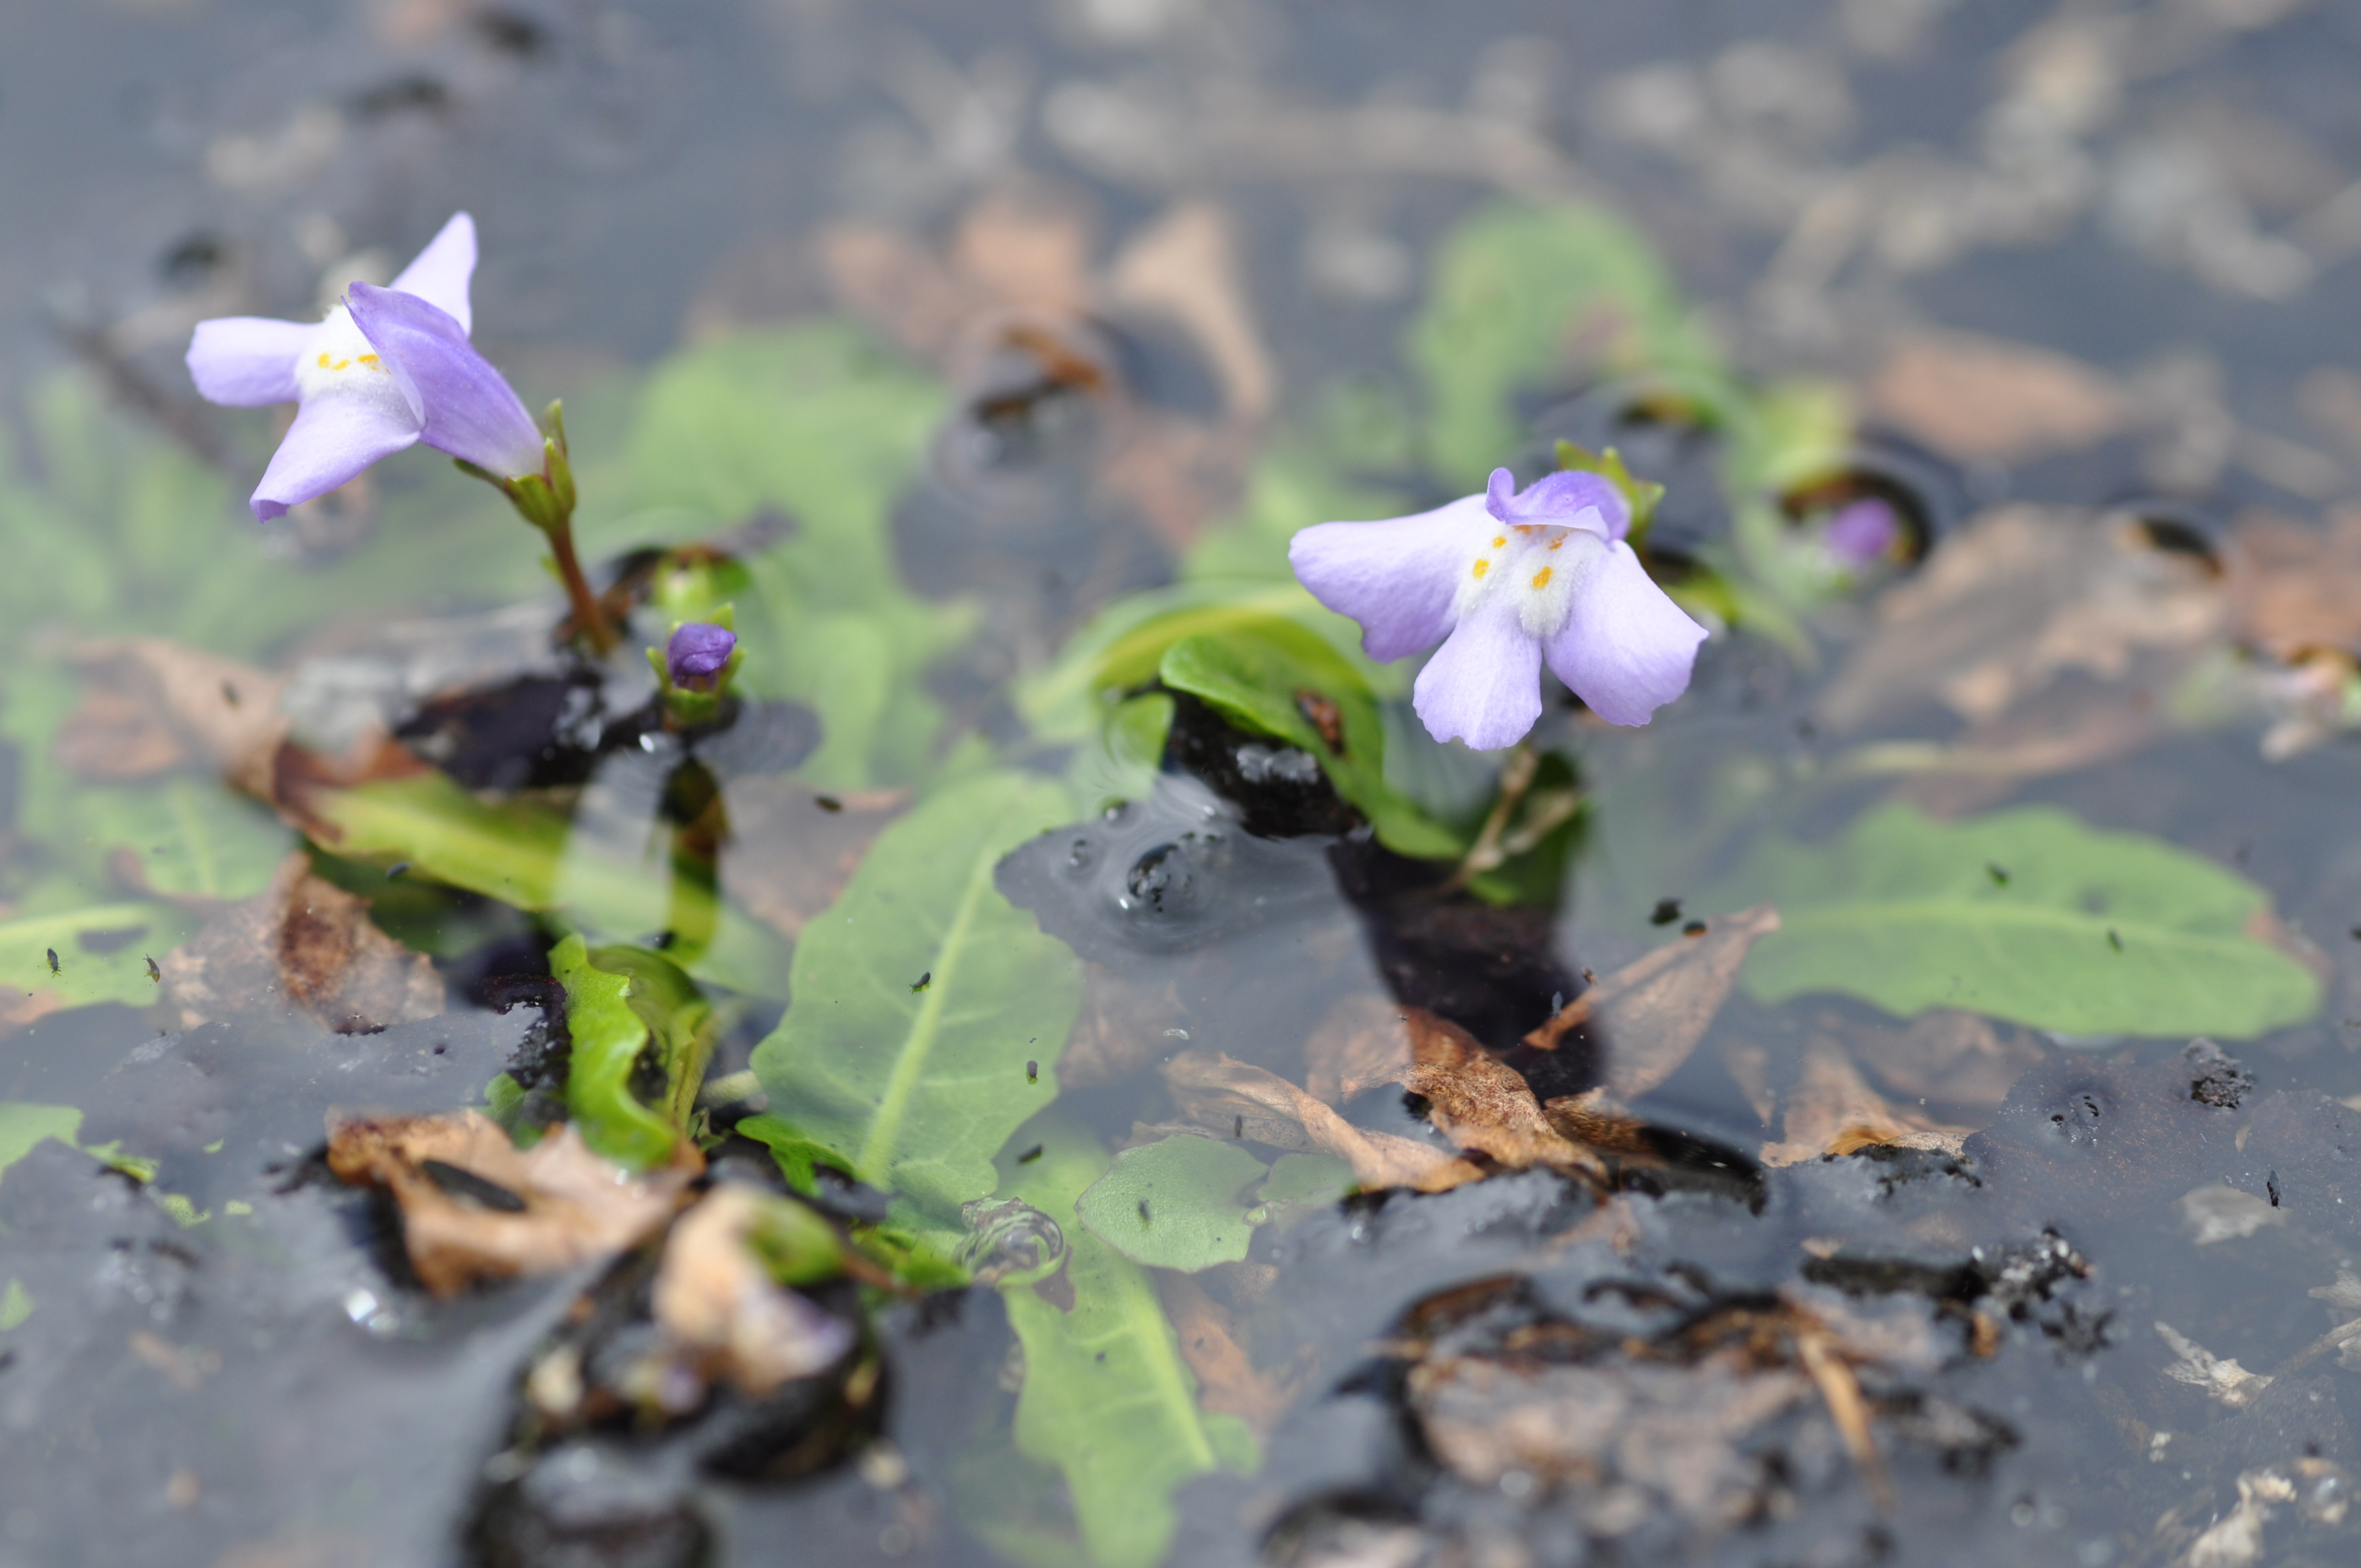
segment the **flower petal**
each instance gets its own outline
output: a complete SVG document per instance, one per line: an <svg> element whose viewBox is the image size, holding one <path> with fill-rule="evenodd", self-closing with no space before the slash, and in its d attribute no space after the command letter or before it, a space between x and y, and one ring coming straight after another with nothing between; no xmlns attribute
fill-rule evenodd
<svg viewBox="0 0 2361 1568"><path fill-rule="evenodd" d="M200 394L214 403L247 407L295 400L298 396L294 368L313 328L304 323L254 317L231 317L202 321L195 328L185 360Z"/></svg>
<svg viewBox="0 0 2361 1568"><path fill-rule="evenodd" d="M428 445L507 478L542 471L544 462L544 439L511 387L471 345L454 317L414 295L355 282L346 295L353 320L409 389L414 389L424 416L422 438Z"/></svg>
<svg viewBox="0 0 2361 1568"><path fill-rule="evenodd" d="M477 238L471 216L463 211L455 214L405 269L393 280L390 288L420 298L453 317L465 335L472 333L469 284L478 258Z"/></svg>
<svg viewBox="0 0 2361 1568"><path fill-rule="evenodd" d="M1459 738L1474 750L1491 751L1513 744L1530 731L1542 711L1539 675L1542 647L1522 629L1514 602L1497 595L1483 601L1455 629L1418 676L1413 692L1413 707L1437 741Z"/></svg>
<svg viewBox="0 0 2361 1568"><path fill-rule="evenodd" d="M1486 499L1487 510L1493 518L1511 525L1543 525L1579 527L1615 542L1623 538L1629 528L1629 507L1619 489L1600 474L1577 470L1548 472L1521 494L1515 492L1513 474L1503 466L1491 473Z"/></svg>
<svg viewBox="0 0 2361 1568"><path fill-rule="evenodd" d="M268 521L345 484L378 460L410 446L419 439L419 426L404 419L400 406L387 400L355 397L315 397L303 404L249 501L258 521Z"/></svg>
<svg viewBox="0 0 2361 1568"><path fill-rule="evenodd" d="M668 641L666 653L670 676L676 685L692 679L709 678L719 674L729 660L738 642L733 630L717 624L692 622L676 627Z"/></svg>
<svg viewBox="0 0 2361 1568"><path fill-rule="evenodd" d="M1296 532L1290 545L1290 562L1300 582L1323 605L1361 623L1364 648L1370 657L1384 663L1423 651L1451 633L1452 609L1461 574L1468 568L1492 524L1480 497L1467 497L1426 513L1380 521L1342 521L1319 524Z"/></svg>
<svg viewBox="0 0 2361 1568"><path fill-rule="evenodd" d="M1576 587L1566 625L1547 641L1549 667L1595 712L1610 722L1630 726L1646 725L1655 708L1679 696L1689 685L1697 650L1708 634L1653 582L1629 544L1618 542Z"/></svg>

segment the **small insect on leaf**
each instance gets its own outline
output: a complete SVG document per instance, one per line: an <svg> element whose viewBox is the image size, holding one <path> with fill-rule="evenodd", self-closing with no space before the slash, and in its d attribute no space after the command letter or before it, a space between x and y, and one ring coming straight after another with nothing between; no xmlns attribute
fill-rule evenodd
<svg viewBox="0 0 2361 1568"><path fill-rule="evenodd" d="M1028 1059L1026 1064L1026 1077L1028 1083L1038 1082L1038 1063L1037 1059Z"/></svg>
<svg viewBox="0 0 2361 1568"><path fill-rule="evenodd" d="M1996 886L2007 886L2010 882L2010 874L2006 869L1994 862L1988 862L1986 868L1987 873ZM2356 928L2356 937L2361 937L2361 928Z"/></svg>
<svg viewBox="0 0 2361 1568"><path fill-rule="evenodd" d="M1333 755L1341 755L1344 751L1342 710L1334 700L1314 690L1301 689L1293 694L1298 710L1319 735Z"/></svg>
<svg viewBox="0 0 2361 1568"><path fill-rule="evenodd" d="M841 800L832 795L817 794L814 797L814 804L824 811L833 814L841 812L844 807Z"/></svg>
<svg viewBox="0 0 2361 1568"><path fill-rule="evenodd" d="M145 956L147 970L151 981L160 983L161 975L159 968L156 960L150 956Z"/></svg>
<svg viewBox="0 0 2361 1568"><path fill-rule="evenodd" d="M1706 922L1699 920L1691 920L1683 926L1683 936L1692 938L1699 937L1707 934L1708 927Z"/></svg>
<svg viewBox="0 0 2361 1568"><path fill-rule="evenodd" d="M2110 945L2115 951L2120 952L2125 951L2125 946L2119 934L2114 928L2111 927L2107 931L2107 938Z"/></svg>
<svg viewBox="0 0 2361 1568"><path fill-rule="evenodd" d="M388 867L386 876L389 881L398 880L407 874L412 869L412 862L406 860L395 861Z"/></svg>
<svg viewBox="0 0 2361 1568"><path fill-rule="evenodd" d="M911 985L909 989L914 993L923 992L931 985L931 970L924 972L918 981Z"/></svg>
<svg viewBox="0 0 2361 1568"><path fill-rule="evenodd" d="M48 967L53 976L60 973L60 961L55 948L45 948Z"/></svg>
<svg viewBox="0 0 2361 1568"><path fill-rule="evenodd" d="M1659 927L1667 926L1680 920L1682 913L1681 901L1676 898L1659 898L1650 916L1650 924Z"/></svg>
<svg viewBox="0 0 2361 1568"><path fill-rule="evenodd" d="M1037 1144L1017 1157L1016 1163L1022 1165L1033 1163L1040 1158L1045 1151L1046 1145Z"/></svg>
<svg viewBox="0 0 2361 1568"><path fill-rule="evenodd" d="M1137 1211L1143 1223L1152 1222L1149 1201L1144 1197L1138 1201Z"/></svg>
<svg viewBox="0 0 2361 1568"><path fill-rule="evenodd" d="M222 696L228 706L235 707L241 706L241 697L235 685L225 678L221 684Z"/></svg>

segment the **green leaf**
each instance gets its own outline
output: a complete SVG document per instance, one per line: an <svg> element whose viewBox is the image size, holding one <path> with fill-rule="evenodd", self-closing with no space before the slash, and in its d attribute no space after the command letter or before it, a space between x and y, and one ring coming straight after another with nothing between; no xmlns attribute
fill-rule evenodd
<svg viewBox="0 0 2361 1568"><path fill-rule="evenodd" d="M534 801L481 802L439 773L316 793L305 804L329 828L322 847L340 856L410 861L412 873L490 897L520 909L559 914L600 937L636 938L664 928L671 919L715 935L685 966L692 976L752 995L778 996L788 967L785 944L769 929L712 893L695 876L670 881L667 867L633 864L592 844L577 843L567 821Z"/></svg>
<svg viewBox="0 0 2361 1568"><path fill-rule="evenodd" d="M649 1024L632 1005L633 978L596 964L579 934L562 940L550 953L551 970L566 991L567 1027L571 1041L566 1093L569 1114L595 1152L638 1170L664 1163L671 1157L681 1135L664 1114L642 1103L631 1092L631 1079L652 1036Z"/></svg>
<svg viewBox="0 0 2361 1568"><path fill-rule="evenodd" d="M768 1146L791 1190L808 1196L817 1190L816 1166L823 1165L840 1169L848 1162L833 1148L804 1135L776 1114L763 1113L740 1120L733 1128L735 1133Z"/></svg>
<svg viewBox="0 0 2361 1568"><path fill-rule="evenodd" d="M1465 848L1458 836L1433 821L1385 782L1384 728L1374 696L1354 668L1317 635L1288 620L1265 618L1237 622L1218 634L1194 634L1169 647L1158 669L1164 685L1197 696L1239 724L1301 748L1316 760L1339 795L1367 817L1387 847L1405 855L1452 858ZM1323 704L1334 710L1338 743L1332 747L1312 715Z"/></svg>
<svg viewBox="0 0 2361 1568"><path fill-rule="evenodd" d="M941 389L868 334L842 323L822 322L740 334L675 356L657 368L641 396L622 463L586 482L585 539L611 551L645 543L652 522L669 539L713 533L766 511L787 521L785 538L743 561L752 591L737 598L746 663L736 687L749 696L800 701L821 714L824 738L798 774L818 788L850 789L913 781L930 773L944 712L922 680L928 665L972 634L973 606L924 602L903 587L894 560L889 516L895 499L917 471L945 400Z"/></svg>
<svg viewBox="0 0 2361 1568"><path fill-rule="evenodd" d="M20 1325L30 1317L36 1307L36 1302L18 1279L11 1277L5 1290L0 1292L0 1332L5 1332Z"/></svg>
<svg viewBox="0 0 2361 1568"><path fill-rule="evenodd" d="M758 1201L756 1217L744 1236L747 1246L777 1282L793 1287L808 1286L839 1277L844 1270L843 1246L834 1226L825 1217L803 1203L767 1194Z"/></svg>
<svg viewBox="0 0 2361 1568"><path fill-rule="evenodd" d="M1235 1144L1192 1135L1177 1135L1119 1152L1108 1170L1078 1199L1074 1211L1085 1227L1136 1263L1191 1272L1246 1258L1253 1227L1246 1216L1254 1205L1242 1195L1268 1174L1263 1163Z"/></svg>
<svg viewBox="0 0 2361 1568"><path fill-rule="evenodd" d="M1235 1418L1205 1415L1197 1409L1195 1380L1179 1355L1177 1340L1147 1273L1086 1228L1071 1225L1065 1273L1073 1305L1065 1310L1030 1284L1005 1283L1001 1290L1027 1360L1013 1427L1019 1452L1064 1474L1083 1541L1097 1568L1153 1568L1168 1549L1177 1521L1170 1494L1184 1481L1224 1466L1249 1472L1257 1462L1252 1437ZM1074 1214L1076 1200L1107 1166L1104 1152L1085 1135L1054 1125L1042 1130L1045 1154L1027 1165L1010 1168L1014 1195L1062 1223Z"/></svg>
<svg viewBox="0 0 2361 1568"><path fill-rule="evenodd" d="M1054 1061L1071 1029L1079 1003L1080 960L996 891L993 869L1007 850L1068 818L1068 796L1051 782L1008 773L976 776L934 795L880 835L837 903L806 927L795 951L789 1006L777 1029L755 1049L752 1064L780 1121L824 1146L854 1176L946 1216L994 1188L991 1159L1013 1130L1056 1095ZM1027 1080L1027 1060L1040 1063L1037 1080Z"/></svg>
<svg viewBox="0 0 2361 1568"><path fill-rule="evenodd" d="M1282 1155L1273 1164L1258 1196L1264 1203L1323 1206L1337 1201L1357 1189L1350 1163L1325 1153L1291 1153Z"/></svg>
<svg viewBox="0 0 2361 1568"><path fill-rule="evenodd" d="M1404 354L1425 385L1430 413L1430 465L1459 488L1480 490L1489 471L1510 456L1521 434L1513 400L1518 391L1564 381L1569 344L1592 340L1606 369L1670 378L1699 401L1720 401L1728 382L1711 337L1690 312L1649 241L1625 221L1596 206L1497 204L1477 213L1444 238L1433 260L1428 299L1407 332Z"/></svg>
<svg viewBox="0 0 2361 1568"><path fill-rule="evenodd" d="M185 912L141 901L87 905L55 914L28 915L0 924L0 982L25 995L46 991L76 1006L107 1002L144 1007L156 1000L156 985L147 971L148 955L165 953L194 931L195 921ZM50 950L59 955L59 970L52 974L47 960Z"/></svg>
<svg viewBox="0 0 2361 1568"><path fill-rule="evenodd" d="M277 867L296 839L265 807L213 780L176 775L147 787L74 785L73 808L86 840L104 850L127 849L137 854L148 886L163 894L225 899L247 898L266 890Z"/></svg>
<svg viewBox="0 0 2361 1568"><path fill-rule="evenodd" d="M70 1146L79 1147L76 1142L84 1114L78 1108L23 1102L0 1102L0 1177L4 1177L7 1168L28 1155L39 1143L52 1138Z"/></svg>
<svg viewBox="0 0 2361 1568"><path fill-rule="evenodd" d="M1937 1006L1964 1009L2070 1035L2217 1036L2242 1039L2309 1018L2321 1003L2322 985L2310 970L2253 933L2268 912L2268 894L2252 882L2144 835L2095 830L2059 809L2032 806L1947 825L1898 804L1875 810L1828 845L1764 840L1740 873L1697 905L1729 909L1768 899L1781 909L1782 929L1756 943L1743 975L1750 992L1773 1003L1813 991L1844 992L1905 1017Z"/></svg>

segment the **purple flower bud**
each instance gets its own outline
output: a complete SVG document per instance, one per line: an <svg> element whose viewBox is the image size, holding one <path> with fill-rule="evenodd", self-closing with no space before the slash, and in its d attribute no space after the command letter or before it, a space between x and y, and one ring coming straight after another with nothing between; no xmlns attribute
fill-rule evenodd
<svg viewBox="0 0 2361 1568"><path fill-rule="evenodd" d="M1891 553L1902 531L1901 522L1890 502L1877 496L1866 496L1847 504L1831 516L1823 537L1828 550L1843 565L1855 569L1883 559Z"/></svg>
<svg viewBox="0 0 2361 1568"><path fill-rule="evenodd" d="M666 648L667 671L673 686L688 690L713 691L737 644L733 630L717 624L690 622L681 625L673 632Z"/></svg>
<svg viewBox="0 0 2361 1568"><path fill-rule="evenodd" d="M1415 682L1413 707L1437 740L1461 739L1477 751L1502 748L1522 739L1541 715L1539 675L1543 662L1603 719L1638 726L1686 689L1705 632L1650 577L1628 543L1629 510L1619 490L1597 474L1553 473L1519 495L1508 469L1495 471L1488 491L1415 516L1372 522L1328 522L1300 531L1289 554L1298 579L1324 605L1360 622L1369 656L1390 661L1443 643Z"/></svg>

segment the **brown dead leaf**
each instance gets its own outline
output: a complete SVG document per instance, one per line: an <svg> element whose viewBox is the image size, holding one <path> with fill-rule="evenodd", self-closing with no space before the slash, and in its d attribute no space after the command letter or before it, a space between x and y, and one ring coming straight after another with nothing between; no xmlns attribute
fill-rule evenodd
<svg viewBox="0 0 2361 1568"><path fill-rule="evenodd" d="M1787 1166L1827 1156L1841 1156L1873 1145L1935 1150L1958 1155L1971 1128L1944 1125L1912 1111L1893 1106L1867 1084L1840 1047L1821 1039L1806 1048L1801 1078L1785 1097L1784 1140L1764 1145L1761 1157L1766 1166Z"/></svg>
<svg viewBox="0 0 2361 1568"><path fill-rule="evenodd" d="M161 960L161 997L185 1029L225 1017L277 1015L290 1010L341 1033L428 1018L445 1010L444 986L428 956L409 951L369 921L366 902L313 874L308 857L299 851L285 858L264 894L216 906L197 936Z"/></svg>
<svg viewBox="0 0 2361 1568"><path fill-rule="evenodd" d="M1268 411L1275 391L1275 373L1251 314L1238 269L1230 225L1222 209L1206 201L1191 201L1174 206L1132 240L1113 265L1107 291L1112 302L1162 312L1187 324L1210 354L1224 385L1227 406L1234 416L1253 422Z"/></svg>
<svg viewBox="0 0 2361 1568"><path fill-rule="evenodd" d="M1320 1101L1278 1075L1217 1053L1186 1050L1165 1064L1162 1071L1182 1117L1205 1129L1279 1148L1330 1153L1350 1163L1357 1183L1366 1190L1406 1187L1423 1191L1441 1191L1479 1178L1483 1173L1470 1163L1413 1140L1356 1128Z"/></svg>
<svg viewBox="0 0 2361 1568"><path fill-rule="evenodd" d="M684 1362L703 1382L725 1377L747 1397L761 1398L786 1381L812 1375L838 1362L856 1341L851 1326L770 1277L746 1243L771 1196L741 1182L719 1185L674 1223L653 1289L653 1316Z"/></svg>
<svg viewBox="0 0 2361 1568"><path fill-rule="evenodd" d="M1259 1438L1267 1438L1307 1383L1314 1353L1307 1345L1287 1367L1259 1372L1237 1337L1231 1312L1214 1300L1193 1276L1159 1270L1159 1292L1177 1337L1181 1356L1199 1381L1199 1405L1209 1413L1234 1415L1246 1421Z"/></svg>
<svg viewBox="0 0 2361 1568"><path fill-rule="evenodd" d="M1343 997L1327 1009L1305 1043L1306 1089L1323 1102L1339 1107L1367 1090L1383 1083L1399 1082L1413 1058L1402 1005L1385 995L1364 992Z"/></svg>
<svg viewBox="0 0 2361 1568"><path fill-rule="evenodd" d="M1608 1070L1603 1087L1617 1098L1632 1099L1663 1082L1685 1062L1726 1002L1753 942L1780 927L1776 908L1765 904L1705 922L1706 930L1659 948L1607 976L1524 1038L1537 1049L1554 1049L1566 1032L1588 1023L1604 1040Z"/></svg>
<svg viewBox="0 0 2361 1568"><path fill-rule="evenodd" d="M1922 1014L1903 1027L1859 1024L1828 1015L1817 1021L1820 1033L1846 1041L1852 1058L1861 1062L1895 1095L1976 1112L1995 1111L2019 1076L2046 1058L2047 1053L2032 1034L1970 1013L1938 1010Z"/></svg>
<svg viewBox="0 0 2361 1568"><path fill-rule="evenodd" d="M57 761L83 778L114 781L145 777L179 768L203 766L215 771L237 787L265 801L272 798L273 762L292 725L277 707L288 678L159 639L134 638L87 643L71 654L82 678L82 700L61 727L55 744Z"/></svg>
<svg viewBox="0 0 2361 1568"><path fill-rule="evenodd" d="M726 786L724 807L730 828L732 852L720 858L722 893L792 940L813 917L831 905L850 879L871 843L908 805L909 792L898 789L825 796L790 779L770 775L732 778Z"/></svg>
<svg viewBox="0 0 2361 1568"><path fill-rule="evenodd" d="M1876 373L1867 395L1872 411L1955 458L2011 463L2091 444L2125 426L2133 413L2132 403L2110 376L2081 361L2034 345L1939 331L1905 339Z"/></svg>
<svg viewBox="0 0 2361 1568"><path fill-rule="evenodd" d="M1817 718L1824 727L1840 733L1929 701L1941 702L1972 723L1989 722L2070 670L2117 682L2151 661L2158 673L2168 673L2225 630L2229 612L2222 585L2202 559L2158 549L2136 522L2103 523L2080 511L2015 505L1991 512L1947 541L1918 576L1895 586L1876 601L1874 630L1859 642L1817 704Z"/></svg>
<svg viewBox="0 0 2361 1568"><path fill-rule="evenodd" d="M2294 663L2324 650L2361 657L2361 509L2347 507L2334 511L2325 532L2276 516L2244 518L2227 554L2229 596L2237 637L2284 662Z"/></svg>
<svg viewBox="0 0 2361 1568"><path fill-rule="evenodd" d="M1899 741L1862 746L1839 764L1844 773L1896 775L1904 781L1895 795L1935 817L1954 818L2000 803L2028 780L2077 771L2137 751L2167 731L2166 708L2137 695L2129 702L2118 688L2076 685L2036 694L1996 720L1973 725L1950 742Z"/></svg>
<svg viewBox="0 0 2361 1568"><path fill-rule="evenodd" d="M498 1124L473 1110L445 1115L376 1118L332 1110L328 1118L329 1166L342 1180L388 1189L401 1209L407 1254L422 1282L438 1296L453 1296L478 1282L556 1271L633 1247L664 1225L704 1164L693 1143L682 1142L672 1165L634 1177L591 1152L570 1124L552 1131L530 1150L519 1151Z"/></svg>
<svg viewBox="0 0 2361 1568"><path fill-rule="evenodd" d="M1102 964L1085 959L1082 996L1074 1027L1055 1065L1060 1089L1089 1087L1110 1082L1138 1070L1179 1043L1170 1032L1182 1011L1176 979L1168 977L1153 991Z"/></svg>

